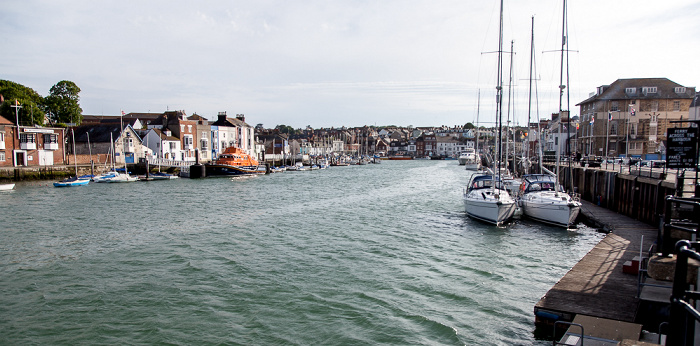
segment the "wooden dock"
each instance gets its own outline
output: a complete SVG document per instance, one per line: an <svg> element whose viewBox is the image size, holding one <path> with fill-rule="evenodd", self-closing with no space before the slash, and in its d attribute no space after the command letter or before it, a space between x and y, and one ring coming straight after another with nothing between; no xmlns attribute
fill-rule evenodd
<svg viewBox="0 0 700 346"><path fill-rule="evenodd" d="M578 314L625 322L634 323L639 301L637 297L637 275L623 273L623 264L639 255L642 235L644 238L644 249L647 250L657 236L657 229L647 224L598 206L583 200L582 212L585 217L601 228L611 232L585 256L541 298L534 308L537 326L548 326L553 324L555 320L572 321Z"/></svg>

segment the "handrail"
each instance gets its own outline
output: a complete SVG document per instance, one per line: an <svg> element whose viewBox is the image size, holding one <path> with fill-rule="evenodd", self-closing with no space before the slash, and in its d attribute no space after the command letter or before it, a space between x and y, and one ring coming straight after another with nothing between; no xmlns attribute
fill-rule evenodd
<svg viewBox="0 0 700 346"><path fill-rule="evenodd" d="M563 321L555 321L554 324L554 334L553 346L562 345L567 345L556 340L556 336L557 324L563 324L571 326L577 326L581 329L580 338L580 346L583 346L584 341L584 327L580 324L571 322ZM578 334L571 334L575 336ZM565 332L564 337L566 334Z"/></svg>
<svg viewBox="0 0 700 346"><path fill-rule="evenodd" d="M676 251L677 255L671 299L670 316L670 327L667 341L667 345L694 345L695 323L700 321L700 312L687 301L698 297L700 292L688 290L690 285L687 283L688 259L691 258L700 261L700 254L696 251L700 246L700 242L690 242L686 240L682 240L676 243Z"/></svg>
<svg viewBox="0 0 700 346"><path fill-rule="evenodd" d="M659 240L659 246L663 257L668 257L673 252L675 244L672 241L671 234L671 230L679 230L689 232L694 235L698 233L697 229L685 227L682 226L690 226L697 225L697 222L688 222L684 220L673 221L672 217L673 208L673 204L692 206L694 211L693 215L697 218L697 213L700 212L700 201L696 198L686 198L671 196L670 195L665 197L665 213L663 227L663 233Z"/></svg>

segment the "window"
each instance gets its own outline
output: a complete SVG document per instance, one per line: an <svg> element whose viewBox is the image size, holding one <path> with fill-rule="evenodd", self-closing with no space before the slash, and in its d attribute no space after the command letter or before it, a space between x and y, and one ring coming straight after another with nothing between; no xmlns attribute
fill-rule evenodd
<svg viewBox="0 0 700 346"><path fill-rule="evenodd" d="M22 133L20 135L20 142L23 143L35 143L35 138L34 134Z"/></svg>
<svg viewBox="0 0 700 346"><path fill-rule="evenodd" d="M656 112L658 111L659 106L659 102L657 101L652 101L651 106L651 111Z"/></svg>
<svg viewBox="0 0 700 346"><path fill-rule="evenodd" d="M610 135L617 135L617 122L611 122L610 125Z"/></svg>
<svg viewBox="0 0 700 346"><path fill-rule="evenodd" d="M176 148L176 144L174 142L170 142L170 150L175 150Z"/></svg>
<svg viewBox="0 0 700 346"><path fill-rule="evenodd" d="M651 115L651 123L656 123L658 119L658 116L656 115Z"/></svg>
<svg viewBox="0 0 700 346"><path fill-rule="evenodd" d="M655 125L657 124L652 124L654 125L650 125L650 131L649 135L654 136L658 135L657 134L657 128L659 128Z"/></svg>
<svg viewBox="0 0 700 346"><path fill-rule="evenodd" d="M633 95L636 94L636 88L626 88L625 91L626 95L627 94Z"/></svg>
<svg viewBox="0 0 700 346"><path fill-rule="evenodd" d="M680 101L673 101L673 111L680 111Z"/></svg>
<svg viewBox="0 0 700 346"><path fill-rule="evenodd" d="M618 101L613 101L611 105L611 111L619 111L619 106Z"/></svg>
<svg viewBox="0 0 700 346"><path fill-rule="evenodd" d="M203 138L202 140L201 138L201 149L203 150L207 150L208 148L208 140Z"/></svg>
<svg viewBox="0 0 700 346"><path fill-rule="evenodd" d="M637 132L637 126L638 124L634 123L636 124L631 124L630 131L630 135L632 136L636 136Z"/></svg>
<svg viewBox="0 0 700 346"><path fill-rule="evenodd" d="M5 134L4 132L0 132L0 142L4 142L5 140Z"/></svg>
<svg viewBox="0 0 700 346"><path fill-rule="evenodd" d="M43 140L45 144L52 143L58 143L58 138L56 134L44 134L43 136Z"/></svg>
<svg viewBox="0 0 700 346"><path fill-rule="evenodd" d="M657 87L644 87L643 86L642 91L645 95L648 94L652 94L657 93Z"/></svg>
<svg viewBox="0 0 700 346"><path fill-rule="evenodd" d="M0 151L0 161L6 161L5 151L4 153L4 151Z"/></svg>
<svg viewBox="0 0 700 346"><path fill-rule="evenodd" d="M675 87L675 93L682 94L686 93L686 88L684 87Z"/></svg>

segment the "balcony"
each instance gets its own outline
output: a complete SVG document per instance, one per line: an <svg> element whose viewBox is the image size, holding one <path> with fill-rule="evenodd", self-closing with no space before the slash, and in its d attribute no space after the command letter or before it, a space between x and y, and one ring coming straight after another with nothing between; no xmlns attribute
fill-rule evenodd
<svg viewBox="0 0 700 346"><path fill-rule="evenodd" d="M44 143L44 149L47 150L58 150L59 148L58 143Z"/></svg>

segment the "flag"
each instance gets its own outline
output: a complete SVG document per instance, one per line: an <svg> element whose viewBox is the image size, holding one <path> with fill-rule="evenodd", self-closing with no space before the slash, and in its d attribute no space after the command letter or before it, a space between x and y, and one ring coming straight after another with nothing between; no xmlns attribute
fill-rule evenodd
<svg viewBox="0 0 700 346"><path fill-rule="evenodd" d="M631 116L635 116L636 114L636 112L634 108L632 107L630 110L630 114Z"/></svg>
<svg viewBox="0 0 700 346"><path fill-rule="evenodd" d="M591 118L590 123L591 126L595 125L594 124L595 119L595 115L594 114Z"/></svg>
<svg viewBox="0 0 700 346"><path fill-rule="evenodd" d="M121 111L121 115L124 116L125 114L125 113L122 109Z"/></svg>
<svg viewBox="0 0 700 346"><path fill-rule="evenodd" d="M610 110L608 113L608 121L611 121L612 119L612 113Z"/></svg>
<svg viewBox="0 0 700 346"><path fill-rule="evenodd" d="M19 104L18 100L14 100L16 101L16 106L20 106L20 102Z"/></svg>
<svg viewBox="0 0 700 346"><path fill-rule="evenodd" d="M579 130L579 124L577 121L576 126L576 130Z"/></svg>

